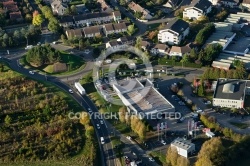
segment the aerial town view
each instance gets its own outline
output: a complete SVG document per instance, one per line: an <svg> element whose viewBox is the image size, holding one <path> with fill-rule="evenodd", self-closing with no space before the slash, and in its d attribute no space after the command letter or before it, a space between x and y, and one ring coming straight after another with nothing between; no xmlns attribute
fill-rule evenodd
<svg viewBox="0 0 250 166"><path fill-rule="evenodd" d="M250 0L0 0L0 166L250 166Z"/></svg>

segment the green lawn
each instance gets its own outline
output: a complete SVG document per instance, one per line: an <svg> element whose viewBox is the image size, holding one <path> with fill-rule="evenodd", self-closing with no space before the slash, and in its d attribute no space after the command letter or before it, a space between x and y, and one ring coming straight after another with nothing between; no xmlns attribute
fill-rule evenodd
<svg viewBox="0 0 250 166"><path fill-rule="evenodd" d="M54 75L67 75L75 73L80 71L84 69L85 65L86 65L84 60L81 57L74 55L63 52L61 52L61 63L66 63L68 67L68 70L64 72L57 73L53 73L53 64L49 65L47 65L35 68L29 65L29 64L26 60L25 56L23 56L20 60L20 64L26 68L30 68L34 70L42 73L46 72L47 74Z"/></svg>
<svg viewBox="0 0 250 166"><path fill-rule="evenodd" d="M241 129L245 129L249 127L249 125L245 123L235 122L231 122L229 123Z"/></svg>
<svg viewBox="0 0 250 166"><path fill-rule="evenodd" d="M167 164L166 159L166 154L161 153L158 151L156 152L151 152L150 155L153 156L156 162L161 165L166 165Z"/></svg>

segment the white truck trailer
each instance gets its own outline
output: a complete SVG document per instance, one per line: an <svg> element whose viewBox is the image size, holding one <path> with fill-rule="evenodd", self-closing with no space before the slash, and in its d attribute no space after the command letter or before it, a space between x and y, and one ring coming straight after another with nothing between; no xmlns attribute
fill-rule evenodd
<svg viewBox="0 0 250 166"><path fill-rule="evenodd" d="M85 95L86 93L85 89L83 88L79 82L75 82L75 86L77 90L78 90L81 95Z"/></svg>

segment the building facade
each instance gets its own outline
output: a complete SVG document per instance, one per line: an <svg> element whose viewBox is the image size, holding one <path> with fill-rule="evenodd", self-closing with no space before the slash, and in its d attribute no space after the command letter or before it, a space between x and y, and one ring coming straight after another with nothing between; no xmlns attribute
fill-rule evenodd
<svg viewBox="0 0 250 166"><path fill-rule="evenodd" d="M158 36L158 41L162 43L167 43L171 45L179 45L182 40L189 34L189 24L186 22L180 19L176 19L170 22L163 28L159 31Z"/></svg>

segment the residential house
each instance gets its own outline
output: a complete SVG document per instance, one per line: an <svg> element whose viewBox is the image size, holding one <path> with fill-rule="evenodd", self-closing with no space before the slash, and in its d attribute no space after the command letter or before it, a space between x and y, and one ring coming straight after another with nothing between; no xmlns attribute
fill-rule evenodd
<svg viewBox="0 0 250 166"><path fill-rule="evenodd" d="M113 21L117 19L114 15L114 12L110 13L106 12L97 12L95 13L90 13L78 15L74 16L74 20L76 25L78 26L82 25L83 26L87 25L88 26L93 23L99 23L97 24L106 23Z"/></svg>
<svg viewBox="0 0 250 166"><path fill-rule="evenodd" d="M243 0L242 2L242 6L249 10L250 8L250 0Z"/></svg>
<svg viewBox="0 0 250 166"><path fill-rule="evenodd" d="M151 48L150 52L155 55L166 55L168 53L169 49L169 47L165 44L157 44L152 48Z"/></svg>
<svg viewBox="0 0 250 166"><path fill-rule="evenodd" d="M10 20L19 22L23 21L23 19L22 15L20 11L16 12L12 12L9 14L10 18Z"/></svg>
<svg viewBox="0 0 250 166"><path fill-rule="evenodd" d="M152 19L153 18L150 13L147 9L145 9L138 4L136 4L136 3L132 1L133 2L129 3L128 7L135 12L141 12L142 14L142 19L147 19L145 20Z"/></svg>
<svg viewBox="0 0 250 166"><path fill-rule="evenodd" d="M131 36L125 36L123 37L122 37L118 39L117 40L117 41L122 43L124 45L133 45L135 41L135 38Z"/></svg>
<svg viewBox="0 0 250 166"><path fill-rule="evenodd" d="M116 40L111 40L113 41L108 41L110 42L106 43L106 49L109 48L117 49L122 47L122 43Z"/></svg>
<svg viewBox="0 0 250 166"><path fill-rule="evenodd" d="M178 47L180 46L172 46L172 47L169 53L170 56L181 56L181 57L186 54L189 55L191 50L192 49L188 46L190 45L185 45L187 46Z"/></svg>
<svg viewBox="0 0 250 166"><path fill-rule="evenodd" d="M68 39L76 38L80 38L83 37L82 30L83 29L78 28L80 29L74 29L66 30L66 34Z"/></svg>
<svg viewBox="0 0 250 166"><path fill-rule="evenodd" d="M176 45L180 44L180 43L189 33L189 24L186 22L180 19L176 19L171 21L167 24L167 25L160 30L159 29L158 37L158 41L162 43L167 43L171 45Z"/></svg>
<svg viewBox="0 0 250 166"><path fill-rule="evenodd" d="M106 36L107 36L114 33L114 29L113 24L109 23L111 24L105 24L103 27L103 31Z"/></svg>
<svg viewBox="0 0 250 166"><path fill-rule="evenodd" d="M66 9L68 6L66 4L62 3L63 2L59 0L55 0L51 3L52 11L53 13L59 15L59 16L64 15L64 13Z"/></svg>
<svg viewBox="0 0 250 166"><path fill-rule="evenodd" d="M140 44L143 51L147 51L150 46L150 43L147 41L141 41L141 43Z"/></svg>
<svg viewBox="0 0 250 166"><path fill-rule="evenodd" d="M127 27L125 23L124 22L122 23L113 24L114 30L115 33L126 32L127 31Z"/></svg>
<svg viewBox="0 0 250 166"><path fill-rule="evenodd" d="M120 11L114 11L113 13L113 17L114 21L115 21L119 22L121 19L121 15Z"/></svg>
<svg viewBox="0 0 250 166"><path fill-rule="evenodd" d="M220 3L227 7L234 8L238 8L239 6L240 0L220 0Z"/></svg>
<svg viewBox="0 0 250 166"><path fill-rule="evenodd" d="M61 16L63 17L59 18L59 25L65 28L74 26L73 16Z"/></svg>
<svg viewBox="0 0 250 166"><path fill-rule="evenodd" d="M97 4L98 2L101 6L101 10L104 12L113 12L113 9L108 5L107 4L105 1L106 0L97 0Z"/></svg>
<svg viewBox="0 0 250 166"><path fill-rule="evenodd" d="M18 12L19 10L19 9L16 2L12 1L8 1L1 3L3 4L3 8L5 11L6 12Z"/></svg>
<svg viewBox="0 0 250 166"><path fill-rule="evenodd" d="M183 13L183 17L185 17L191 19L198 19L202 16L206 16L207 14L211 12L212 8L212 3L208 0L193 0L189 6L184 9Z"/></svg>
<svg viewBox="0 0 250 166"><path fill-rule="evenodd" d="M99 26L90 26L92 27L87 27L83 29L83 30L85 37L89 38L93 38L93 37L101 35L100 33L100 29Z"/></svg>

